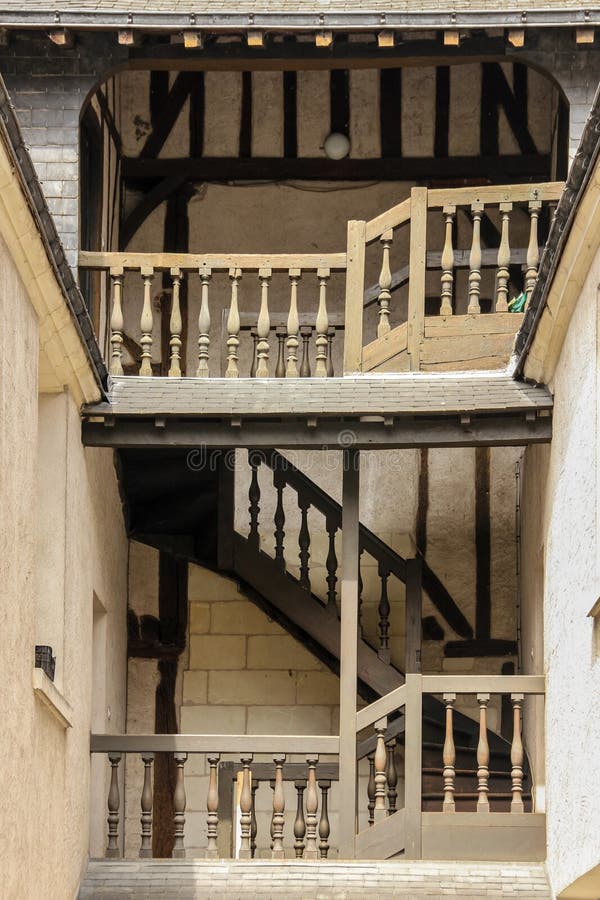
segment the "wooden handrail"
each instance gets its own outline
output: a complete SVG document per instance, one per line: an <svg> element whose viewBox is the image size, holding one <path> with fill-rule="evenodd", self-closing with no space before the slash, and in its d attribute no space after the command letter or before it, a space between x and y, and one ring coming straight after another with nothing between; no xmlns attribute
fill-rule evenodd
<svg viewBox="0 0 600 900"><path fill-rule="evenodd" d="M367 243L371 243L387 231L395 228L409 221L411 214L411 200L408 198L398 204L382 213L366 223L366 231L365 235Z"/></svg>
<svg viewBox="0 0 600 900"><path fill-rule="evenodd" d="M475 694L479 692L486 692L492 694L520 693L535 695L545 695L545 677L534 675L422 675L422 687L423 693L434 694L450 692L464 694Z"/></svg>
<svg viewBox="0 0 600 900"><path fill-rule="evenodd" d="M321 268L342 271L346 269L346 253L306 254L213 254L116 252L79 251L79 267L98 270L113 268L120 268L126 270L135 270L143 268L151 268L158 271L168 271L173 268L178 268L184 271L194 271L204 268L227 271L233 267L253 272L263 268L269 268L275 271L286 271L290 269L317 270Z"/></svg>
<svg viewBox="0 0 600 900"><path fill-rule="evenodd" d="M429 209L440 209L447 205L460 206L481 202L491 205L495 205L505 202L527 202L532 200L547 201L559 200L564 188L564 182L549 182L551 183L519 184L498 186L494 185L448 189L432 189L428 190L427 204Z"/></svg>
<svg viewBox="0 0 600 900"><path fill-rule="evenodd" d="M241 753L248 754L259 753L271 755L275 752L285 754L328 754L337 755L339 751L339 737L322 735L247 735L207 734L203 735L175 734L134 735L129 734L91 734L90 752L97 753L119 752L123 753L162 752L205 753Z"/></svg>
<svg viewBox="0 0 600 900"><path fill-rule="evenodd" d="M406 702L406 685L404 684L367 706L357 712L356 719L356 730L358 731L398 710L404 706Z"/></svg>

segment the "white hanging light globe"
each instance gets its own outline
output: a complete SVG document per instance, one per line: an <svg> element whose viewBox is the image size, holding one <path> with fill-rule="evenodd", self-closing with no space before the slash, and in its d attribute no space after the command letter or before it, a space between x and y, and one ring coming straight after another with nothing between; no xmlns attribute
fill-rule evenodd
<svg viewBox="0 0 600 900"><path fill-rule="evenodd" d="M347 136L343 134L334 132L329 134L324 143L323 148L327 157L333 160L340 160L348 156L350 149L350 142Z"/></svg>

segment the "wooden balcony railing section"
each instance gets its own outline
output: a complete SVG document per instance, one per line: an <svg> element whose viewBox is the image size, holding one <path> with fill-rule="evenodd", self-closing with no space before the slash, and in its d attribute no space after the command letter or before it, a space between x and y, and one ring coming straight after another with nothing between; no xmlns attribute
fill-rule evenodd
<svg viewBox="0 0 600 900"><path fill-rule="evenodd" d="M356 759L369 759L369 777L361 787L339 783L340 816L353 813L353 820L364 825L355 836L355 858L387 858L401 852L410 858L495 859L543 859L545 844L543 815L524 812L522 714L526 697L545 694L543 676L468 676L408 675L405 684L356 713ZM185 822L186 796L184 768L189 755L204 754L208 763L209 778L206 799L206 845L199 853L208 858L229 856L234 847L220 838L221 818L231 820L232 776L242 773L238 809L241 836L236 854L243 859L253 858L257 846L256 793L261 783L268 781L273 791L270 838L271 858L327 859L331 846L337 847L329 816L329 790L343 775L339 736L202 735L91 735L91 752L106 754L111 768L106 857L121 856L119 766L124 754L139 754L143 777L140 805L140 857L152 856L152 769L155 753L172 753L178 770L174 794L174 858L185 858ZM510 812L495 812L494 794L490 791L490 751L486 711L493 694L509 695L513 710ZM456 810L456 752L452 715L459 696L475 696L479 705L479 739L472 788L477 797L476 813ZM422 786L422 723L423 697L429 694L442 695L446 710L445 738L441 755L443 800L438 812L424 812ZM298 801L287 817L283 782L294 781ZM225 755L240 761L223 762Z"/></svg>
<svg viewBox="0 0 600 900"><path fill-rule="evenodd" d="M110 331L111 375L124 374L124 345L134 358L135 375L152 376L157 369L167 376L226 377L329 377L335 372L333 338L338 330L344 334L343 373L451 368L483 368L507 357L521 317L507 313L509 298L523 292L528 299L537 277L541 218L560 197L562 183L434 190L414 187L409 198L368 222L349 221L346 252L317 254L209 254L80 252L79 267L107 272L111 293ZM199 283L200 298L194 317L198 329L197 346L184 345L188 329L181 302L183 286L190 298ZM155 340L154 294L170 295L170 313L163 325L168 335ZM215 305L224 310L226 339L215 340ZM367 255L380 246L380 264L371 266ZM171 285L156 292L154 281L159 273ZM366 287L366 274L378 270L378 284ZM375 331L365 347L363 333L367 324ZM345 277L345 289L339 291L333 277ZM137 334L128 334L134 318L139 315ZM241 368L240 352L251 360L247 368ZM376 323L369 321L375 300L377 304ZM426 314L435 296L435 314ZM469 246L457 247L456 234ZM485 306L490 312L479 321ZM393 257L404 265L392 266Z"/></svg>

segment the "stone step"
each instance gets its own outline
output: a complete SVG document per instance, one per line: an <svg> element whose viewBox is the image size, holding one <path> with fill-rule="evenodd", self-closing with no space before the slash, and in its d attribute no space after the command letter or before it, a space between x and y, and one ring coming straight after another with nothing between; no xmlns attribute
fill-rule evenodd
<svg viewBox="0 0 600 900"><path fill-rule="evenodd" d="M407 900L453 897L468 900L502 900L517 897L521 900L550 900L551 895L542 864L528 863L410 861L406 860L346 862L289 860L279 861L258 860L254 861L152 860L121 861L117 860L91 860L79 893L79 900L204 900L208 898L276 898L301 897L310 900L391 897Z"/></svg>

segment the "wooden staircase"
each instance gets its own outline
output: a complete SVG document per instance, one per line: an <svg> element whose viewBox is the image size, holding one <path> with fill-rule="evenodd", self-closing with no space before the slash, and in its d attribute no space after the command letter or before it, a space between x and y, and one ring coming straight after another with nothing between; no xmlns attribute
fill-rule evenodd
<svg viewBox="0 0 600 900"><path fill-rule="evenodd" d="M300 641L337 675L339 671L340 647L340 625L336 600L337 558L328 559L328 597L319 597L311 588L306 534L300 533L300 569L298 579L286 569L280 502L275 513L275 557L260 548L258 468L263 464L272 470L280 501L284 488L295 491L303 517L310 506L322 513L332 548L336 531L342 527L342 508L311 480L275 451L250 454L250 532L243 536L234 527L233 471L224 459L213 459L210 464L196 465L180 451L157 454L137 451L120 451L119 471L130 537L191 562L217 570L236 580L242 593ZM390 662L386 623L387 580L394 576L405 582L407 561L361 524L360 546L377 560L382 584L378 647L361 635L358 644L358 693L368 704L403 684L404 674ZM442 807L442 755L445 732L444 706L436 697L423 696L423 718L422 810L439 811ZM456 811L476 810L478 723L455 710L456 768ZM509 810L511 797L510 742L488 729L490 753L490 797L496 810ZM423 564L423 587L444 620L464 638L473 636L469 624L436 574ZM402 714L389 720L400 745L403 741ZM524 771L524 809L532 808L528 768Z"/></svg>

